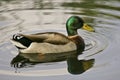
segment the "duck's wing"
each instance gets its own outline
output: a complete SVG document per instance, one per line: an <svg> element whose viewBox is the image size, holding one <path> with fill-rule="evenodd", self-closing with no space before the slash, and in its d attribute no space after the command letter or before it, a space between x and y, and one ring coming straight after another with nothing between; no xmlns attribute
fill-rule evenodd
<svg viewBox="0 0 120 80"><path fill-rule="evenodd" d="M27 38L32 41L35 42L42 42L40 43L45 42L53 44L65 44L71 41L68 37L60 33L52 32L47 32L45 33L40 33L27 35L25 34L19 34L21 35L26 38Z"/></svg>
<svg viewBox="0 0 120 80"><path fill-rule="evenodd" d="M60 45L48 43L47 42L39 43L35 42L31 43L31 44L28 48L24 49L21 49L20 52L23 53L35 53L48 54L57 54L61 53L59 54L73 51L76 51L77 48L75 43L71 41L72 42L69 42L63 45L64 44L58 44Z"/></svg>

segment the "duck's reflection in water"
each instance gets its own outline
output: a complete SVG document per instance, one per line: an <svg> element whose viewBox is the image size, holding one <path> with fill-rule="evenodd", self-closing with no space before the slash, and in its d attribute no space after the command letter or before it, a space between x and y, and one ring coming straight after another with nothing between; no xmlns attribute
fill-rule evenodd
<svg viewBox="0 0 120 80"><path fill-rule="evenodd" d="M68 67L67 68L69 73L74 74L80 74L84 72L92 67L93 67L95 60L96 59L82 60L78 60L78 56L76 55L70 55L72 56L68 56L61 59L58 59L50 62L66 61L67 61L67 65ZM23 68L30 67L34 65L41 64L39 63L43 63L45 62L33 61L33 58L35 58L36 54L28 54L26 55L22 53L20 53L15 57L13 58L11 62L11 66L17 69L19 68ZM15 72L17 72L16 70Z"/></svg>
<svg viewBox="0 0 120 80"><path fill-rule="evenodd" d="M69 73L74 74L80 74L84 72L92 67L93 67L95 60L96 59L83 60L85 59L79 60L78 60L77 56L73 56L75 57L70 57L67 59L68 71Z"/></svg>

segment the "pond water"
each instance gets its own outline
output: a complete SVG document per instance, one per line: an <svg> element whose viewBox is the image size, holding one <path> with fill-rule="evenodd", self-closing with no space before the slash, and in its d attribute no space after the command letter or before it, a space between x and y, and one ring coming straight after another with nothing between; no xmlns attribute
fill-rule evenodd
<svg viewBox="0 0 120 80"><path fill-rule="evenodd" d="M119 68L120 64L119 59L120 61L120 55L119 53L120 49L119 44L120 46L120 35L119 37L120 31L120 1L118 0L1 0L0 3L0 55L1 53L0 60L0 79L3 80L31 80L36 79L36 80L40 79L51 80L96 80L94 79L101 80L111 80L115 79L116 80L120 79L119 73L120 74ZM71 15L76 15L82 17L85 21L85 22L89 24L95 28L95 32L89 32L82 30L78 30L79 34L80 35L84 38L86 45L85 51L84 51L82 55L79 55L79 60L84 59L88 60L91 59L95 59L95 63L94 63L93 67L81 74L75 75L70 74L67 70L67 66L66 61L50 63L44 63L35 65L31 65L27 67L23 68L17 69L17 74L15 68L11 67L10 64L11 60L18 54L18 51L15 46L11 44L10 39L11 39L13 34L20 33L28 33L47 32L51 32L53 31L62 33L66 35L66 31L65 26L66 21Z"/></svg>

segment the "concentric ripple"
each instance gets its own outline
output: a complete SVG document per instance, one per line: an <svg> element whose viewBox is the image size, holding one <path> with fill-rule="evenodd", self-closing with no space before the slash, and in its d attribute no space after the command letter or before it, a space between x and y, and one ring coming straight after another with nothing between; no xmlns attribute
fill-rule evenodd
<svg viewBox="0 0 120 80"><path fill-rule="evenodd" d="M94 55L102 51L107 47L109 42L108 41L106 37L105 36L95 32L90 33L92 32L80 31L81 33L79 34L83 35L83 37L85 41L86 47L84 52L82 53L85 53L81 56L88 57Z"/></svg>

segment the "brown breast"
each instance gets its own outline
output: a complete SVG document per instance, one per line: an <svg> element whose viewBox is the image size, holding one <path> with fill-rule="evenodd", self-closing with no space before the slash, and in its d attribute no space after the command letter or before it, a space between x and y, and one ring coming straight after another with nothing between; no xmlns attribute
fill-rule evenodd
<svg viewBox="0 0 120 80"><path fill-rule="evenodd" d="M84 51L85 47L85 44L83 38L77 35L73 36L69 36L69 37L72 41L76 43L77 49L78 54L80 54Z"/></svg>

